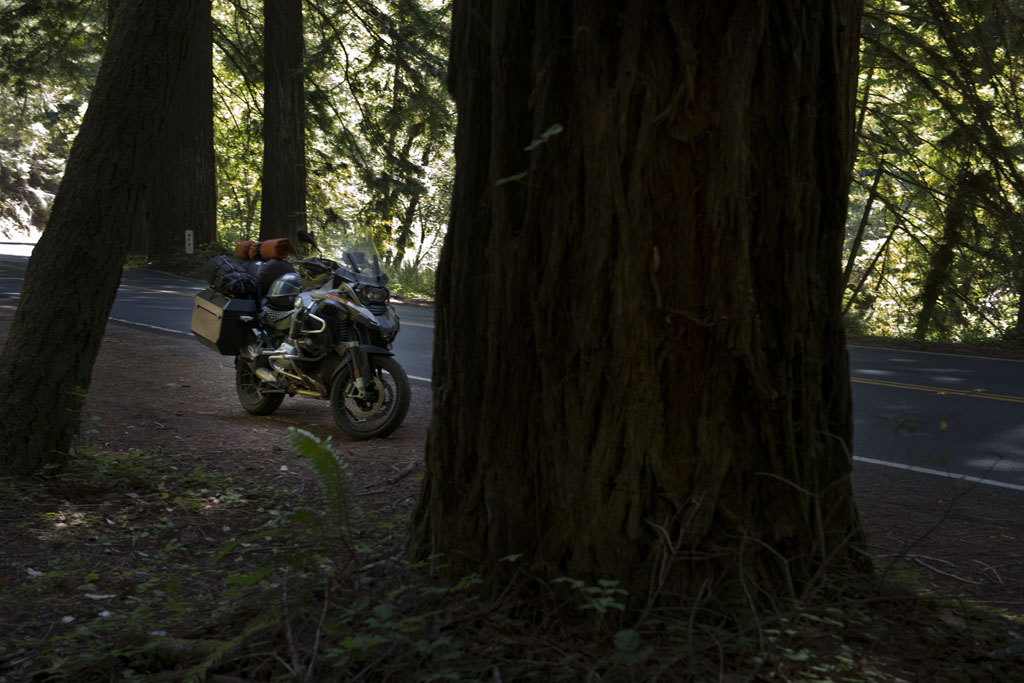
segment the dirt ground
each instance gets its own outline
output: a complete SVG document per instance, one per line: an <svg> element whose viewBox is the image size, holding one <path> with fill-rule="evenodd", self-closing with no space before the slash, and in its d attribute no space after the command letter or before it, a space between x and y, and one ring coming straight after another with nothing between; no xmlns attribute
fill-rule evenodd
<svg viewBox="0 0 1024 683"><path fill-rule="evenodd" d="M359 442L349 440L334 427L327 402L301 398L288 399L273 417L254 417L244 412L236 400L232 359L215 354L188 336L161 333L119 324L110 324L95 368L84 416L83 436L113 452L135 449L161 449L166 458L198 459L213 468L232 470L257 480L289 481L294 489L314 491L317 486L301 459L290 450L284 437L288 427L299 427L322 437L331 436L338 452L345 458L360 493L384 509L409 511L414 503L423 469L423 448L431 410L430 386L414 380L410 411L403 425L388 439ZM967 486L951 480L858 463L854 477L855 491L871 547L883 568L900 557L923 574L934 588L1019 613L1024 613L1024 493L987 486ZM17 300L0 298L0 338L4 335ZM18 553L32 554L33 549L4 546L2 564L20 565Z"/></svg>

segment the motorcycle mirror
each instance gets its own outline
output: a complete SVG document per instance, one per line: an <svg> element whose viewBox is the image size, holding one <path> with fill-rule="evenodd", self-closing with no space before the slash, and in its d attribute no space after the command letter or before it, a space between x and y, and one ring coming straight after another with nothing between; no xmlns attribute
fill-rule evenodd
<svg viewBox="0 0 1024 683"><path fill-rule="evenodd" d="M320 249L319 248L314 238L303 228L299 228L297 231L297 239L300 243L307 244L311 246L316 249Z"/></svg>

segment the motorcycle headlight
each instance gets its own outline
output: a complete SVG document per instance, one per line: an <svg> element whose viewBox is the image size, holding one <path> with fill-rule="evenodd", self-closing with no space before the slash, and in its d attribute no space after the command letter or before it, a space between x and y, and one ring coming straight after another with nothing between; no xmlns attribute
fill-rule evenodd
<svg viewBox="0 0 1024 683"><path fill-rule="evenodd" d="M388 299L388 291L386 288L374 287L363 287L359 292L359 296L363 303L367 305L374 304L379 304L386 303Z"/></svg>

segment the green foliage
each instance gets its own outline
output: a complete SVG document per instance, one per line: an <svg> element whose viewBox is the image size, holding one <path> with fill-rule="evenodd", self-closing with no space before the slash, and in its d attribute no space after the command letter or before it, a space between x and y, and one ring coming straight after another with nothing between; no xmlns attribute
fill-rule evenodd
<svg viewBox="0 0 1024 683"><path fill-rule="evenodd" d="M294 451L305 458L315 475L323 493L327 516L339 534L348 522L349 510L352 500L351 486L346 464L337 457L331 447L331 437L321 440L306 430L289 427L287 437Z"/></svg>
<svg viewBox="0 0 1024 683"><path fill-rule="evenodd" d="M524 148L524 151L532 151L545 144L553 137L562 133L564 129L562 125L556 123L545 130L540 137L532 141L529 145Z"/></svg>
<svg viewBox="0 0 1024 683"><path fill-rule="evenodd" d="M436 289L435 272L432 268L418 267L410 264L398 267L392 266L386 270L389 277L388 287L392 294L404 297L433 299Z"/></svg>
<svg viewBox="0 0 1024 683"><path fill-rule="evenodd" d="M277 625L279 616L268 611L258 615L242 628L240 632L232 638L219 642L210 643L211 647L209 653L201 662L190 668L184 678L185 683L202 683L208 680L210 671L219 665L230 655L243 646L251 642L254 637L267 631ZM160 645L165 646L165 642Z"/></svg>
<svg viewBox="0 0 1024 683"><path fill-rule="evenodd" d="M371 241L391 265L432 266L447 219L447 201L453 176L451 147L454 130L452 107L443 83L449 8L415 0L389 0L382 5L306 3L304 13L306 31L307 171L307 221L323 245L354 239ZM258 233L262 152L262 24L259 9L239 0L218 0L214 10L216 130L220 239L229 245Z"/></svg>
<svg viewBox="0 0 1024 683"><path fill-rule="evenodd" d="M615 580L599 580L597 585L588 585L584 581L569 577L561 577L553 580L554 584L564 584L577 593L579 600L578 609L582 611L591 611L599 623L603 623L605 618L613 610L624 613L625 609L624 601L628 595L627 591L619 587L619 582Z"/></svg>
<svg viewBox="0 0 1024 683"><path fill-rule="evenodd" d="M443 83L448 35L448 7L414 0L387 0L379 6L344 5L333 8L318 4L308 12L310 59L308 100L313 124L310 136L310 217L324 233L347 234L373 242L389 263L400 267L412 253L415 264L433 262L447 215L446 199L450 192L454 125L452 106Z"/></svg>
<svg viewBox="0 0 1024 683"><path fill-rule="evenodd" d="M67 468L46 479L0 480L0 512L6 544L34 554L21 575L0 567L4 623L19 622L0 645L0 661L21 663L20 651L32 651L31 661L5 674L16 680L84 681L103 680L586 680L804 680L809 681L1010 680L1021 664L1021 620L922 591L930 583L901 564L869 585L837 579L835 593L819 592L813 601L784 603L741 619L722 608L729 599L713 590L695 598L677 597L628 614L622 609L626 592L614 581L585 582L565 577L546 589L514 553L501 560L518 570L497 596L473 574L442 582L427 571L444 563L442 557L414 566L401 561L402 541L390 527L404 527L389 503L374 511L353 509L348 524L359 545L348 558L330 559L330 539L321 534L320 517L302 507L307 494L289 487L266 487L240 469L211 469L194 460L151 451L109 452L97 449L72 459ZM318 438L297 434L297 449L338 475Z"/></svg>
<svg viewBox="0 0 1024 683"><path fill-rule="evenodd" d="M228 246L247 239L255 239L259 233L260 178L263 150L262 131L262 20L259 7L246 3L217 0L213 5L214 63L214 132L217 161L218 209L218 238Z"/></svg>
<svg viewBox="0 0 1024 683"><path fill-rule="evenodd" d="M105 38L105 15L98 3L85 3L68 0L16 0L0 6L0 234L8 238L44 226L62 173L65 159L85 108L90 83L98 68L99 58Z"/></svg>
<svg viewBox="0 0 1024 683"><path fill-rule="evenodd" d="M306 3L308 213L324 244L355 236L373 241L396 271L408 266L428 270L434 266L447 219L447 205L453 176L451 148L455 121L444 83L449 7L415 0L389 0L382 5ZM44 225L103 50L109 18L107 4L66 0L15 0L0 9L0 139L0 233L8 237ZM219 242L229 246L257 235L261 203L263 38L261 6L242 0L218 0L213 3L215 132ZM189 273L191 262L170 265Z"/></svg>
<svg viewBox="0 0 1024 683"><path fill-rule="evenodd" d="M1024 72L1024 15L1007 5L984 0L959 0L943 3L903 3L892 0L869 0L865 8L858 111L859 152L851 195L847 248L852 258L847 307L864 331L880 335L964 341L995 337L1018 325L1017 305L1024 287L1024 234L1020 198L1024 193L1024 168L1020 164L1022 103L1018 95L1020 74Z"/></svg>

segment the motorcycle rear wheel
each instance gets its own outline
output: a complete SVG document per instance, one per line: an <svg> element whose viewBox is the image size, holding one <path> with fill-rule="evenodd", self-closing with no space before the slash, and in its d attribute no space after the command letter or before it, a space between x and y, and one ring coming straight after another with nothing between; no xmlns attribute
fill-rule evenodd
<svg viewBox="0 0 1024 683"><path fill-rule="evenodd" d="M276 411L284 400L285 394L281 392L263 392L260 388L262 381L254 374L250 362L241 358L236 358L236 387L239 400L243 408L251 414L262 416L269 415Z"/></svg>
<svg viewBox="0 0 1024 683"><path fill-rule="evenodd" d="M371 356L373 376L366 389L366 396L362 398L355 397L355 382L351 363L344 365L337 374L331 388L330 399L332 412L336 425L345 433L355 439L381 438L389 435L401 424L408 410L411 392L407 374L400 364L390 356Z"/></svg>

